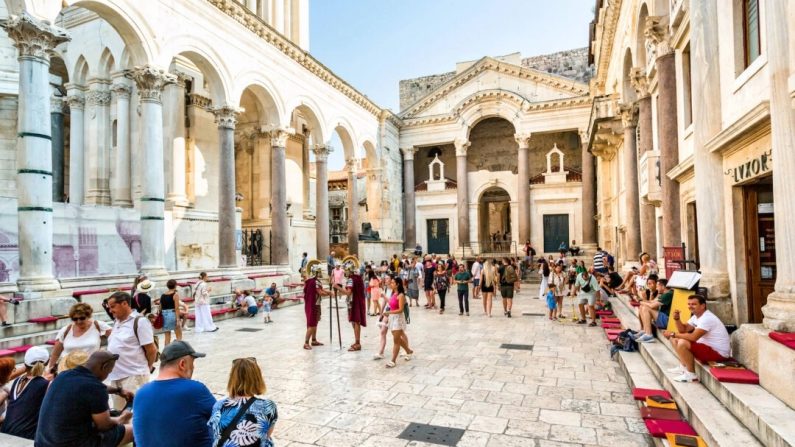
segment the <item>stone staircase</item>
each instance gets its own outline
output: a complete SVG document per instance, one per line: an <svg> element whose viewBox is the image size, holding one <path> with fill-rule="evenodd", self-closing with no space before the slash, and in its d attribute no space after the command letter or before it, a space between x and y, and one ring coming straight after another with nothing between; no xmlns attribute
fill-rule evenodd
<svg viewBox="0 0 795 447"><path fill-rule="evenodd" d="M710 374L709 367L696 362L696 372L700 382L688 383L675 382L666 370L678 365L678 360L669 341L659 335L655 343L639 343L639 353L620 353L619 361L632 387L665 389L671 393L683 414L709 446L754 446L787 447L795 446L795 411L759 385L720 382ZM629 305L626 297L610 298L615 315L621 320L623 327L639 330L640 326L636 309Z"/></svg>

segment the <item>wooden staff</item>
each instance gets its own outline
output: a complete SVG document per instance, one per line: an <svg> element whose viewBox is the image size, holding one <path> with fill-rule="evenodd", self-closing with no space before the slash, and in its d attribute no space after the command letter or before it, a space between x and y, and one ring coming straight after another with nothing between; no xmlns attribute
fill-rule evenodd
<svg viewBox="0 0 795 447"><path fill-rule="evenodd" d="M340 350L342 349L341 334L341 330L339 313L338 300L338 291L335 287L334 294L334 296L336 316L338 328L338 337Z"/></svg>

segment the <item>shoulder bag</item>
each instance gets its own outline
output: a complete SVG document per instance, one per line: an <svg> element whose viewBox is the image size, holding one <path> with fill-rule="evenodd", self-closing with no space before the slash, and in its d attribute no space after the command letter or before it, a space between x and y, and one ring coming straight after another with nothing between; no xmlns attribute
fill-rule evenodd
<svg viewBox="0 0 795 447"><path fill-rule="evenodd" d="M222 447L229 438L242 417L243 417L249 408L254 402L256 399L255 397L251 397L246 403L242 405L235 416L230 423L224 430L221 435L218 441L215 445L217 447Z"/></svg>

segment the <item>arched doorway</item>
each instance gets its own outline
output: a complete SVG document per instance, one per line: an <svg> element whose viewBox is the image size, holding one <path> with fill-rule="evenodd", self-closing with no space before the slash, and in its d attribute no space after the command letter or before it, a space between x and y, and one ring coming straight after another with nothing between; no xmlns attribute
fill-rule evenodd
<svg viewBox="0 0 795 447"><path fill-rule="evenodd" d="M478 202L478 228L479 242L481 246L480 252L506 252L510 250L512 230L511 223L511 198L507 191L501 187L493 186L484 191L481 195Z"/></svg>

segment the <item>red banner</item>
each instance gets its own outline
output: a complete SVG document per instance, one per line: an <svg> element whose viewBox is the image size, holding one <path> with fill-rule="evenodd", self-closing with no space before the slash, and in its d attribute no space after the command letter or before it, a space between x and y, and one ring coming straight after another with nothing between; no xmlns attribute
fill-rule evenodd
<svg viewBox="0 0 795 447"><path fill-rule="evenodd" d="M666 273L666 278L670 279L672 274L676 271L683 269L683 264L676 261L683 261L685 258L684 247L680 246L676 246L674 247L663 247Z"/></svg>

